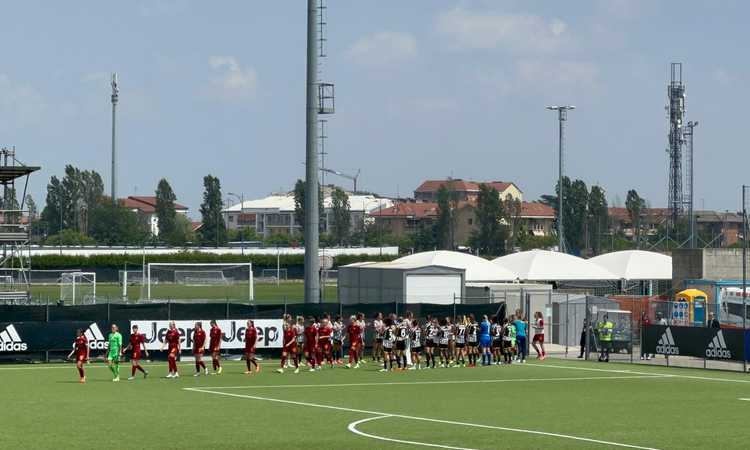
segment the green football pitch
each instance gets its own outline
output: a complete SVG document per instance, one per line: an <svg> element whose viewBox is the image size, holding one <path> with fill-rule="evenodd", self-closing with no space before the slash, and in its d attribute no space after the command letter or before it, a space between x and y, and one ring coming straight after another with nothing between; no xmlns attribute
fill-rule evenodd
<svg viewBox="0 0 750 450"><path fill-rule="evenodd" d="M192 364L181 364L182 378L165 380L166 364L149 364L150 378L112 383L110 373L100 361L87 366L88 383L79 385L74 365L0 366L0 424L0 448L70 449L111 448L185 449L202 448L237 449L243 448L410 449L422 447L462 449L621 448L675 449L694 448L741 449L750 446L749 419L750 378L743 374L687 369L673 369L621 364L601 364L551 359L515 365L378 373L379 366L369 361L360 370L328 369L313 373L275 373L276 362L266 361L260 374L246 376L242 362L226 362L223 375L192 377ZM124 363L121 372L130 371Z"/></svg>
<svg viewBox="0 0 750 450"><path fill-rule="evenodd" d="M227 287L217 286L190 286L170 283L154 286L152 292L152 298L179 300L228 301L247 302L248 296L248 285L239 283ZM285 281L278 283L254 283L254 298L257 303L302 303L304 298L304 284L300 281ZM32 298L42 301L48 300L53 303L60 298L60 286L53 284L31 285ZM107 299L118 300L122 299L122 286L117 283L97 283L96 287L98 300ZM140 285L130 285L127 290L128 301L136 301L145 296ZM324 300L335 302L337 298L337 286L327 285L325 289Z"/></svg>

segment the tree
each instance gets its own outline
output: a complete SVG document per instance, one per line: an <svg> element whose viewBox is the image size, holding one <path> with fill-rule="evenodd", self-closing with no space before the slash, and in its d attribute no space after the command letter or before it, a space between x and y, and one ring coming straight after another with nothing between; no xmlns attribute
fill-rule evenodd
<svg viewBox="0 0 750 450"><path fill-rule="evenodd" d="M96 241L90 237L80 233L76 230L65 229L58 233L47 237L45 241L45 245L57 246L80 245L95 245Z"/></svg>
<svg viewBox="0 0 750 450"><path fill-rule="evenodd" d="M294 190L295 216L295 222L300 225L300 226L304 234L305 222L305 199L306 185L305 181L298 179L295 184ZM319 223L319 230L323 232L325 221L325 212L322 192L318 197Z"/></svg>
<svg viewBox="0 0 750 450"><path fill-rule="evenodd" d="M521 231L521 226L522 204L520 200L508 195L502 206L506 221L509 225L509 239L508 246L510 250L516 247L518 242L518 238Z"/></svg>
<svg viewBox="0 0 750 450"><path fill-rule="evenodd" d="M502 223L504 213L503 208L503 204L496 189L485 184L481 184L478 196L475 212L478 228L472 232L470 239L471 246L482 254L494 256L503 254L505 250L505 243L507 236L507 232L506 228Z"/></svg>
<svg viewBox="0 0 750 450"><path fill-rule="evenodd" d="M337 187L333 190L331 202L332 226L331 232L334 242L340 245L344 245L348 243L351 225L351 210L348 195L341 188Z"/></svg>
<svg viewBox="0 0 750 450"><path fill-rule="evenodd" d="M204 177L203 182L204 186L203 201L200 209L202 217L201 240L204 245L213 245L220 246L226 244L227 238L226 227L222 213L222 198L220 182L218 178L209 174Z"/></svg>
<svg viewBox="0 0 750 450"><path fill-rule="evenodd" d="M434 233L436 237L439 248L453 250L453 245L451 231L452 226L451 225L453 218L450 199L450 193L445 185L441 185L437 192L437 197L438 215L435 224L435 229Z"/></svg>
<svg viewBox="0 0 750 450"><path fill-rule="evenodd" d="M184 242L184 232L182 236L175 236L176 226L176 218L177 214L175 208L175 203L176 197L169 183L166 179L162 178L158 184L155 193L156 200L155 205L155 212L157 217L159 234L160 238L166 242L175 245L179 245ZM175 240L182 240L182 242L175 242Z"/></svg>
<svg viewBox="0 0 750 450"><path fill-rule="evenodd" d="M48 233L60 233L63 229L67 228L64 219L65 200L61 183L57 176L52 176L47 186L46 205L42 212L41 217L42 221L45 222Z"/></svg>
<svg viewBox="0 0 750 450"><path fill-rule="evenodd" d="M598 254L602 253L602 242L601 237L603 232L606 232L609 228L608 206L604 189L594 184L591 188L588 198L588 222L587 227L589 239L589 246L592 250L593 254Z"/></svg>
<svg viewBox="0 0 750 450"><path fill-rule="evenodd" d="M144 216L119 205L113 205L109 197L104 197L93 210L91 216L91 225L88 233L99 245L143 245L150 235L149 228Z"/></svg>
<svg viewBox="0 0 750 450"><path fill-rule="evenodd" d="M628 191L626 198L626 203L625 203L631 223L633 227L633 237L637 248L640 248L641 220L642 213L645 208L645 202L639 195L636 190L633 189Z"/></svg>
<svg viewBox="0 0 750 450"><path fill-rule="evenodd" d="M36 204L31 194L27 194L25 201L26 205L26 210L28 211L28 215L30 222L36 221L38 217L38 209Z"/></svg>
<svg viewBox="0 0 750 450"><path fill-rule="evenodd" d="M170 234L170 244L176 246L184 246L190 243L195 243L197 240L197 236L193 229L191 221L183 214L177 214L175 217L174 229Z"/></svg>
<svg viewBox="0 0 750 450"><path fill-rule="evenodd" d="M20 208L16 195L16 191L14 187L7 187L4 192L3 198L1 200L1 209L6 210L18 211ZM17 212L7 213L4 219L9 223L20 223L21 213Z"/></svg>
<svg viewBox="0 0 750 450"><path fill-rule="evenodd" d="M565 237L567 243L573 253L580 253L581 249L585 248L586 220L587 216L588 196L588 190L586 184L581 180L576 179L571 185L570 189L565 192L563 209Z"/></svg>

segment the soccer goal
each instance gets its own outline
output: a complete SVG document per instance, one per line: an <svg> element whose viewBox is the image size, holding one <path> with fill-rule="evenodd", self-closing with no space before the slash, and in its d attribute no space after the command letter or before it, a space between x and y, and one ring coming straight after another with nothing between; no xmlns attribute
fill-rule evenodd
<svg viewBox="0 0 750 450"><path fill-rule="evenodd" d="M66 272L61 275L59 282L60 288L60 300L65 304L96 304L96 273L92 272Z"/></svg>
<svg viewBox="0 0 750 450"><path fill-rule="evenodd" d="M146 295L147 299L206 300L229 300L252 301L254 297L252 263L148 263L145 275Z"/></svg>

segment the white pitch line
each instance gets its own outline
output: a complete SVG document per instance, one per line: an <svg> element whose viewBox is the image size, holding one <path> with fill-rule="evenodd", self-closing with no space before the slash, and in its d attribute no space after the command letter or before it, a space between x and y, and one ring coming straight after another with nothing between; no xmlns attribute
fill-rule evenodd
<svg viewBox="0 0 750 450"><path fill-rule="evenodd" d="M746 379L733 379L719 378L674 374L663 374L652 372L645 372L626 370L600 369L596 368L589 368L558 365L533 363L525 365L533 367L540 367L564 369L577 370L592 371L614 373L625 373L641 375L661 375L664 377L678 378L695 380L737 383L750 383L750 380Z"/></svg>
<svg viewBox="0 0 750 450"><path fill-rule="evenodd" d="M631 375L629 376L609 376L585 377L532 378L514 379L461 380L431 381L395 382L346 383L332 384L299 384L277 385L254 385L232 386L206 386L207 388L216 389L272 389L295 388L313 388L318 387L325 388L348 387L385 386L437 385L464 384L502 383L523 382L573 381L610 380L643 379L654 378L665 378L668 376L656 375Z"/></svg>
<svg viewBox="0 0 750 450"><path fill-rule="evenodd" d="M394 416L384 415L386 416L379 416L362 419L351 423L346 428L351 432L355 434L373 439L392 442L422 446L433 447L457 450L477 450L472 448L458 447L414 441L411 441L385 437L366 433L361 431L356 428L360 424L380 419L389 418Z"/></svg>
<svg viewBox="0 0 750 450"><path fill-rule="evenodd" d="M0 366L0 372L5 371L41 370L75 370L75 361L56 363L51 364L22 366L4 367ZM109 369L104 361L98 360L85 365L84 370L104 368ZM167 361L162 362L156 362L141 364L142 367L166 367ZM245 361L222 361L222 366L231 366L240 365L245 366ZM263 366L274 366L278 367L279 362L258 362ZM178 362L178 366L194 367L194 362ZM130 367L130 361L120 361L121 369Z"/></svg>
<svg viewBox="0 0 750 450"><path fill-rule="evenodd" d="M744 401L750 401L750 398L740 398L737 400Z"/></svg>
<svg viewBox="0 0 750 450"><path fill-rule="evenodd" d="M659 450L654 448L619 443L576 436L533 430L477 424L414 416L365 410L328 405L279 399L248 395L230 393L197 388L183 388L184 390L238 398L265 401L284 404L313 407L378 416L388 416L398 418L429 422L496 430L567 439L598 444L645 450Z"/></svg>

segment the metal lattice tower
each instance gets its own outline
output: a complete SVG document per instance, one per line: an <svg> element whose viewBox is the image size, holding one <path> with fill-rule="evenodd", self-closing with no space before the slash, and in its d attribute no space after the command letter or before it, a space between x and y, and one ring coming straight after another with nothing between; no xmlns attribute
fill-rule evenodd
<svg viewBox="0 0 750 450"><path fill-rule="evenodd" d="M683 189L682 154L684 139L683 122L685 114L685 87L682 81L682 63L671 63L671 79L668 88L668 103L667 107L669 120L668 146L667 151L669 158L669 178L668 193L669 227L674 229L684 208Z"/></svg>
<svg viewBox="0 0 750 450"><path fill-rule="evenodd" d="M116 109L119 97L119 90L117 73L112 73L111 86L112 90L111 94L112 114L111 151L111 198L114 206L118 205L116 189Z"/></svg>
<svg viewBox="0 0 750 450"><path fill-rule="evenodd" d="M557 225L558 239L558 251L565 254L567 251L564 234L563 206L564 190L563 186L564 166L565 131L565 123L567 120L567 111L575 109L576 106L568 105L566 106L547 106L548 110L558 111L559 130L558 131L559 135L558 139L559 147L559 160L558 199L558 221Z"/></svg>

